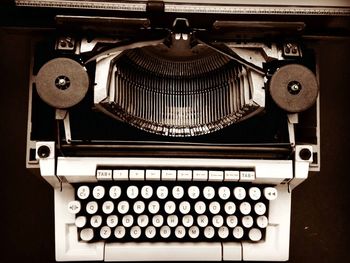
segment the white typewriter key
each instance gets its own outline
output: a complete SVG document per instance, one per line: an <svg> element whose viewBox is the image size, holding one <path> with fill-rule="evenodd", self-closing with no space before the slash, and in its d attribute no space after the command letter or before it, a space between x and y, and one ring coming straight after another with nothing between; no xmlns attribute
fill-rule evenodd
<svg viewBox="0 0 350 263"><path fill-rule="evenodd" d="M230 196L230 189L228 187L224 186L220 187L218 191L219 197L223 200L227 200Z"/></svg>
<svg viewBox="0 0 350 263"><path fill-rule="evenodd" d="M207 226L209 221L207 216L205 215L201 215L197 217L197 224L201 227L205 227Z"/></svg>
<svg viewBox="0 0 350 263"><path fill-rule="evenodd" d="M138 226L133 226L130 230L130 236L135 239L139 238L141 235L141 228Z"/></svg>
<svg viewBox="0 0 350 263"><path fill-rule="evenodd" d="M265 198L269 200L270 201L275 200L277 198L278 192L277 194L277 189L273 187L268 187L264 188L264 194Z"/></svg>
<svg viewBox="0 0 350 263"><path fill-rule="evenodd" d="M88 241L92 240L94 236L94 232L92 228L84 228L86 229L82 229L80 232L80 238L84 241Z"/></svg>
<svg viewBox="0 0 350 263"><path fill-rule="evenodd" d="M85 216L78 216L75 220L75 225L79 228L81 228L85 226L87 220Z"/></svg>
<svg viewBox="0 0 350 263"><path fill-rule="evenodd" d="M159 199L163 199L167 198L168 194L168 188L164 186L159 186L156 191L157 196Z"/></svg>
<svg viewBox="0 0 350 263"><path fill-rule="evenodd" d="M142 215L138 216L137 220L137 224L141 227L146 227L148 225L149 221L149 219L147 215Z"/></svg>
<svg viewBox="0 0 350 263"><path fill-rule="evenodd" d="M193 181L207 181L208 179L208 171L206 170L194 170L193 173Z"/></svg>
<svg viewBox="0 0 350 263"><path fill-rule="evenodd" d="M236 216L232 215L230 216L228 216L226 220L226 224L231 228L233 228L237 226L238 222L238 220Z"/></svg>
<svg viewBox="0 0 350 263"><path fill-rule="evenodd" d="M249 190L249 196L252 200L256 200L260 199L261 195L261 192L259 188L257 187L251 187Z"/></svg>
<svg viewBox="0 0 350 263"><path fill-rule="evenodd" d="M192 179L192 170L178 170L177 175L177 180L180 181L191 181Z"/></svg>
<svg viewBox="0 0 350 263"><path fill-rule="evenodd" d="M141 196L146 199L150 199L148 198L152 197L153 193L153 190L151 186L147 185L146 185L142 187L141 192Z"/></svg>
<svg viewBox="0 0 350 263"><path fill-rule="evenodd" d="M200 233L200 231L198 227L197 226L193 226L189 228L188 233L190 237L190 238L194 239L198 237Z"/></svg>
<svg viewBox="0 0 350 263"><path fill-rule="evenodd" d="M72 214L77 214L81 209L81 205L80 201L74 200L75 201L70 201L68 204L68 211Z"/></svg>
<svg viewBox="0 0 350 263"><path fill-rule="evenodd" d="M118 222L118 217L115 215L111 215L109 216L108 216L106 220L107 226L111 227L112 228L116 226L117 226Z"/></svg>
<svg viewBox="0 0 350 263"><path fill-rule="evenodd" d="M133 206L133 209L136 214L140 214L144 212L145 208L145 203L142 201L136 201Z"/></svg>
<svg viewBox="0 0 350 263"><path fill-rule="evenodd" d="M193 224L194 220L192 215L185 215L182 219L182 224L186 227L191 227Z"/></svg>
<svg viewBox="0 0 350 263"><path fill-rule="evenodd" d="M176 205L175 202L171 201L167 201L164 206L164 209L167 214L172 214L174 213L176 209Z"/></svg>
<svg viewBox="0 0 350 263"><path fill-rule="evenodd" d="M102 210L105 214L109 214L113 212L114 208L114 203L111 201L105 201L102 206Z"/></svg>
<svg viewBox="0 0 350 263"><path fill-rule="evenodd" d="M84 199L88 198L89 194L90 194L90 190L88 186L80 186L77 191L77 195L80 199Z"/></svg>
<svg viewBox="0 0 350 263"><path fill-rule="evenodd" d="M169 215L167 218L167 223L170 227L174 227L178 225L178 217L175 215Z"/></svg>
<svg viewBox="0 0 350 263"><path fill-rule="evenodd" d="M100 199L104 197L105 193L105 188L102 186L95 186L93 189L93 193L92 193L94 198L96 199Z"/></svg>
<svg viewBox="0 0 350 263"><path fill-rule="evenodd" d="M260 216L256 219L257 225L261 228L266 228L268 224L268 220L266 216Z"/></svg>
<svg viewBox="0 0 350 263"><path fill-rule="evenodd" d="M215 234L215 231L213 227L211 226L207 226L204 230L204 236L209 239L213 238Z"/></svg>
<svg viewBox="0 0 350 263"><path fill-rule="evenodd" d="M160 208L159 202L157 201L151 201L148 206L148 209L150 213L154 214L158 212Z"/></svg>
<svg viewBox="0 0 350 263"><path fill-rule="evenodd" d="M244 231L242 227L238 226L234 228L233 231L233 236L237 239L241 239L243 237L244 233Z"/></svg>
<svg viewBox="0 0 350 263"><path fill-rule="evenodd" d="M196 201L194 208L196 213L199 214L203 214L206 210L206 204L202 201L198 201L197 203Z"/></svg>
<svg viewBox="0 0 350 263"><path fill-rule="evenodd" d="M184 194L184 190L183 187L179 186L175 186L174 188L173 186L172 193L173 197L176 199L180 199L182 198Z"/></svg>
<svg viewBox="0 0 350 263"><path fill-rule="evenodd" d="M260 241L262 237L262 234L260 230L256 228L252 228L252 230L251 228L248 234L249 238L249 239L255 242Z"/></svg>
<svg viewBox="0 0 350 263"><path fill-rule="evenodd" d="M114 234L116 238L120 239L124 237L125 236L125 232L126 232L124 227L123 226L119 226L115 228Z"/></svg>
<svg viewBox="0 0 350 263"><path fill-rule="evenodd" d="M253 216L247 216L249 215L245 216L242 218L242 225L247 228L249 228L253 226L254 221L252 217Z"/></svg>
<svg viewBox="0 0 350 263"><path fill-rule="evenodd" d="M120 203L119 201L117 208L118 212L122 214L126 214L129 210L129 203L126 201L121 201Z"/></svg>
<svg viewBox="0 0 350 263"><path fill-rule="evenodd" d="M128 214L128 215L123 216L122 221L122 225L125 227L131 227L133 225L134 221L134 220L133 216Z"/></svg>
<svg viewBox="0 0 350 263"><path fill-rule="evenodd" d="M179 206L179 209L182 214L188 214L190 211L191 207L189 202L187 201L182 201Z"/></svg>
<svg viewBox="0 0 350 263"><path fill-rule="evenodd" d="M132 185L128 187L127 190L127 194L128 198L133 199L134 199L138 196L139 192L139 191L138 187L137 187L133 185Z"/></svg>
<svg viewBox="0 0 350 263"><path fill-rule="evenodd" d="M171 230L169 226L162 226L160 229L160 236L163 238L168 238L170 236L171 232Z"/></svg>
<svg viewBox="0 0 350 263"><path fill-rule="evenodd" d="M266 207L264 203L260 202L256 203L254 206L254 210L256 214L261 215L265 214L266 210Z"/></svg>
<svg viewBox="0 0 350 263"><path fill-rule="evenodd" d="M222 226L224 222L224 220L222 216L220 215L215 215L212 219L212 224L216 227L218 228Z"/></svg>
<svg viewBox="0 0 350 263"><path fill-rule="evenodd" d="M234 214L236 210L236 205L232 202L230 201L226 203L224 207L224 209L226 213L226 214L230 215Z"/></svg>
<svg viewBox="0 0 350 263"><path fill-rule="evenodd" d="M213 187L209 186L205 186L207 187L204 187L203 192L204 197L209 200L213 199L215 195L215 191Z"/></svg>
<svg viewBox="0 0 350 263"><path fill-rule="evenodd" d="M200 191L198 187L196 186L190 186L188 189L188 196L192 199L197 199L199 197L200 193Z"/></svg>
<svg viewBox="0 0 350 263"><path fill-rule="evenodd" d="M235 187L233 191L233 193L236 199L241 200L243 200L246 196L246 190L242 187Z"/></svg>
<svg viewBox="0 0 350 263"><path fill-rule="evenodd" d="M87 213L92 214L96 213L98 209L98 206L97 202L93 201L91 201L87 203L86 208Z"/></svg>
<svg viewBox="0 0 350 263"><path fill-rule="evenodd" d="M218 233L219 237L223 239L227 238L229 234L229 229L225 226L223 226L219 228Z"/></svg>
<svg viewBox="0 0 350 263"><path fill-rule="evenodd" d="M177 172L176 170L162 170L161 172L161 176L162 180L169 181L174 181L176 180L176 176Z"/></svg>
<svg viewBox="0 0 350 263"><path fill-rule="evenodd" d="M213 214L218 214L220 211L220 203L216 201L214 201L210 203L209 206L209 211Z"/></svg>
<svg viewBox="0 0 350 263"><path fill-rule="evenodd" d="M103 226L100 231L100 236L104 239L105 239L109 238L111 234L111 230L110 227L106 226Z"/></svg>
<svg viewBox="0 0 350 263"><path fill-rule="evenodd" d="M145 230L145 233L146 237L150 239L155 237L156 233L156 228L152 226L148 226Z"/></svg>
<svg viewBox="0 0 350 263"><path fill-rule="evenodd" d="M244 215L248 215L251 211L251 207L250 203L246 202L243 202L241 203L239 208L241 213Z"/></svg>
<svg viewBox="0 0 350 263"><path fill-rule="evenodd" d="M95 228L100 227L102 223L102 217L98 215L95 215L91 217L90 222L91 226Z"/></svg>
<svg viewBox="0 0 350 263"><path fill-rule="evenodd" d="M141 169L139 170L130 170L129 173L129 179L132 180L144 180L145 176L145 170L141 170Z"/></svg>
<svg viewBox="0 0 350 263"><path fill-rule="evenodd" d="M163 224L164 220L162 215L155 215L154 217L153 215L152 222L153 226L157 227L161 227Z"/></svg>
<svg viewBox="0 0 350 263"><path fill-rule="evenodd" d="M181 239L182 238L185 236L186 232L185 228L182 226L177 226L175 229L175 235L176 237Z"/></svg>
<svg viewBox="0 0 350 263"><path fill-rule="evenodd" d="M120 197L121 193L121 188L118 186L112 186L109 191L109 195L112 199L116 199Z"/></svg>

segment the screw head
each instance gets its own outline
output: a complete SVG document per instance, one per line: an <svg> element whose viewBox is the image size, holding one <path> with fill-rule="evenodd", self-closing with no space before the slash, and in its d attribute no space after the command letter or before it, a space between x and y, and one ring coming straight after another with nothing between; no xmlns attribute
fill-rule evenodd
<svg viewBox="0 0 350 263"><path fill-rule="evenodd" d="M48 147L49 146L43 145L39 147L37 151L38 156L41 158L45 158L49 157L49 156L51 152L50 148Z"/></svg>

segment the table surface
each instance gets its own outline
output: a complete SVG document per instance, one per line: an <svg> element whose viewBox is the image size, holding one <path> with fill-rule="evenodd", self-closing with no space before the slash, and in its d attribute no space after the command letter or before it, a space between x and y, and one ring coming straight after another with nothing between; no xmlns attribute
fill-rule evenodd
<svg viewBox="0 0 350 263"><path fill-rule="evenodd" d="M336 40L332 41L323 41L318 44L320 57L319 64L320 68L321 104L321 172L310 175L308 179L293 191L292 204L291 234L290 249L290 262L350 262L350 257L348 252L350 241L350 233L348 223L349 205L347 200L350 200L348 162L349 139L350 71L350 40ZM11 262L15 261L30 262L54 262L54 238L53 191L47 183L26 169L25 164L28 94L27 84L28 76L29 50L28 46L30 35L7 33L0 31L0 69L1 74L0 89L1 98L0 123L1 147L0 154L2 163L0 192L1 208L0 222L1 236L0 254L1 262Z"/></svg>

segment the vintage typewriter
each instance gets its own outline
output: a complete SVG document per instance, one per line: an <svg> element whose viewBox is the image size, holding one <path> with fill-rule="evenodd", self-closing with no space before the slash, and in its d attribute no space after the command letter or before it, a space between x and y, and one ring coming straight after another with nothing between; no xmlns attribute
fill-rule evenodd
<svg viewBox="0 0 350 263"><path fill-rule="evenodd" d="M61 261L223 261L288 261L292 190L307 178L309 171L318 171L320 162L319 103L317 56L304 37L309 32L316 33L333 16L349 16L349 9L303 6L238 4L233 1L107 1L41 1L17 0L16 5L24 10L35 9L37 18L49 17L45 35L34 40L30 71L27 158L27 168L40 169L40 174L54 189L56 260ZM322 18L316 24L314 17Z"/></svg>

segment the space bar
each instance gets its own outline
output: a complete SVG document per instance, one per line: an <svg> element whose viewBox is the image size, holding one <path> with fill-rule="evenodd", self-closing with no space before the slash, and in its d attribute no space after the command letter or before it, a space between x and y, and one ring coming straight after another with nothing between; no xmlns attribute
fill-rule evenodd
<svg viewBox="0 0 350 263"><path fill-rule="evenodd" d="M159 242L153 243L146 242L142 243L126 242L128 243L105 243L105 261L199 261L222 261L222 248L220 242L204 243L206 242L189 243L183 242L185 243L175 242L163 243Z"/></svg>

